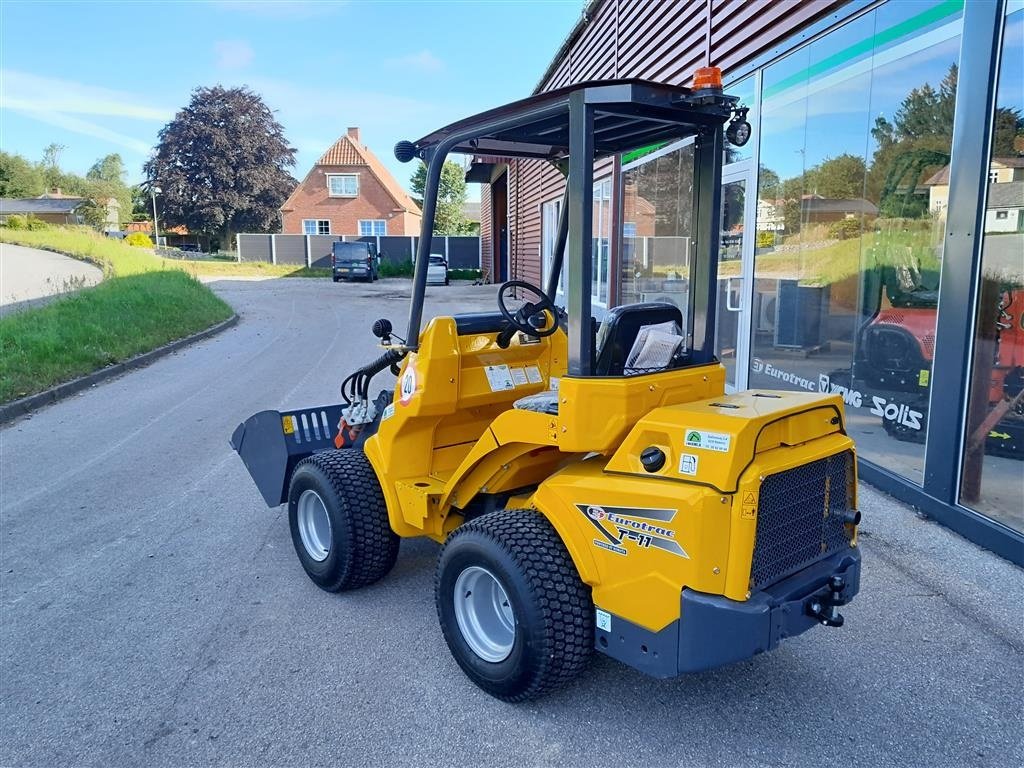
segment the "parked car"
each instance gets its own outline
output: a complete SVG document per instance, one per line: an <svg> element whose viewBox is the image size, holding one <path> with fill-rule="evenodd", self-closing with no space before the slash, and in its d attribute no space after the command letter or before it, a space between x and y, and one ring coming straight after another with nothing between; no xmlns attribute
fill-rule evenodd
<svg viewBox="0 0 1024 768"><path fill-rule="evenodd" d="M336 242L332 244L332 276L334 283L344 279L360 278L371 283L379 278L379 257L374 243L354 241L352 242Z"/></svg>
<svg viewBox="0 0 1024 768"><path fill-rule="evenodd" d="M428 266L426 283L429 285L449 285L448 268L447 263L443 255L439 254L430 254Z"/></svg>

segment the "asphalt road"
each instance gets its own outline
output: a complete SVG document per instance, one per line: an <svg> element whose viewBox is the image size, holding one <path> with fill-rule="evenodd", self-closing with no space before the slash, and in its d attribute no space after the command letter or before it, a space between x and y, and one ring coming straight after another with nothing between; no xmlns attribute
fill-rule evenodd
<svg viewBox="0 0 1024 768"><path fill-rule="evenodd" d="M101 270L96 267L53 252L4 243L0 243L0 316L30 305L35 305L45 298L95 284L102 279Z"/></svg>
<svg viewBox="0 0 1024 768"><path fill-rule="evenodd" d="M331 402L343 373L375 351L369 322L384 313L402 329L407 283L386 280L369 287L294 279L214 284L243 317L235 329L0 429L0 766L405 765L751 766L755 765L1004 766L1024 764L1021 694L1024 689L1024 572L873 492L862 490L865 567L861 597L846 609L843 629L815 629L766 655L716 671L665 681L652 680L599 655L580 682L540 702L512 706L489 698L466 680L449 654L437 626L432 591L436 544L407 540L393 573L374 587L343 595L324 594L307 579L295 558L283 509L267 510L227 440L236 423L257 410ZM431 288L428 314L491 306L493 288Z"/></svg>

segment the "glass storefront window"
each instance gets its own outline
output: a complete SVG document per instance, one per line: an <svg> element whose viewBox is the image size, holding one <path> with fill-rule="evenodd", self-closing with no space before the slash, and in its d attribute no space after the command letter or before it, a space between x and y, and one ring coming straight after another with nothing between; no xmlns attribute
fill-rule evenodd
<svg viewBox="0 0 1024 768"><path fill-rule="evenodd" d="M750 387L799 389L840 394L846 402L849 432L857 440L860 455L916 482L922 482L931 364L933 353L962 13L962 0L922 0L918 2L888 2L763 69L750 377Z"/></svg>
<svg viewBox="0 0 1024 768"><path fill-rule="evenodd" d="M1024 355L1024 3L1010 3L1004 22L1003 39L996 94L996 104L983 237L974 348L960 497L961 503L1017 530L1024 531L1024 507L1021 502L1024 485Z"/></svg>
<svg viewBox="0 0 1024 768"><path fill-rule="evenodd" d="M752 126L756 124L756 85L754 76L750 76L740 81L729 85L724 90L729 95L739 97L738 105L748 108L747 120ZM725 155L722 163L726 165L751 158L753 154L754 142L750 141L741 147L735 146L726 140Z"/></svg>
<svg viewBox="0 0 1024 768"><path fill-rule="evenodd" d="M681 146L669 147L624 167L622 175L622 286L621 304L650 301L666 301L679 306L685 319L687 314L690 267L690 245L692 232L694 151L692 141Z"/></svg>

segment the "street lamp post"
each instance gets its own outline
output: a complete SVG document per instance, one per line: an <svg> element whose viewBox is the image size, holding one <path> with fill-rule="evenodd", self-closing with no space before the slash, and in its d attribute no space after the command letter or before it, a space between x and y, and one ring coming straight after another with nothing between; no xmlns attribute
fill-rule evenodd
<svg viewBox="0 0 1024 768"><path fill-rule="evenodd" d="M161 187L155 186L151 188L151 192L153 212L154 240L154 246L159 248L159 237L157 213L156 200L156 196L162 192Z"/></svg>

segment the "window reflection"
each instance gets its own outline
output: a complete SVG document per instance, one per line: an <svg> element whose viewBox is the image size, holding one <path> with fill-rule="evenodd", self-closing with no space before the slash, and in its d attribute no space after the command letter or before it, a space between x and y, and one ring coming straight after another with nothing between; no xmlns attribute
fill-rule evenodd
<svg viewBox="0 0 1024 768"><path fill-rule="evenodd" d="M666 301L680 306L684 319L687 315L692 223L694 150L691 142L681 147L648 156L623 172L622 217L622 304L649 301Z"/></svg>
<svg viewBox="0 0 1024 768"><path fill-rule="evenodd" d="M561 198L556 198L541 204L542 265L541 284L546 290L548 278L554 257L554 248L557 237L558 220L561 208ZM556 293L564 294L567 271L567 260L563 258L563 262L557 286Z"/></svg>
<svg viewBox="0 0 1024 768"><path fill-rule="evenodd" d="M593 224L592 301L602 306L607 306L608 298L608 283L610 256L611 218L611 193L612 187L611 178L594 183L593 190Z"/></svg>
<svg viewBox="0 0 1024 768"><path fill-rule="evenodd" d="M1024 9L1006 15L998 81L987 196L972 372L961 489L961 502L1016 529L1024 531L1024 509L1021 502L1024 449ZM946 187L936 185L941 194Z"/></svg>
<svg viewBox="0 0 1024 768"><path fill-rule="evenodd" d="M920 483L922 476L945 208L942 176L950 161L962 4L946 2L890 2L856 19L763 70L750 386L838 392L847 403L848 426L863 456Z"/></svg>

